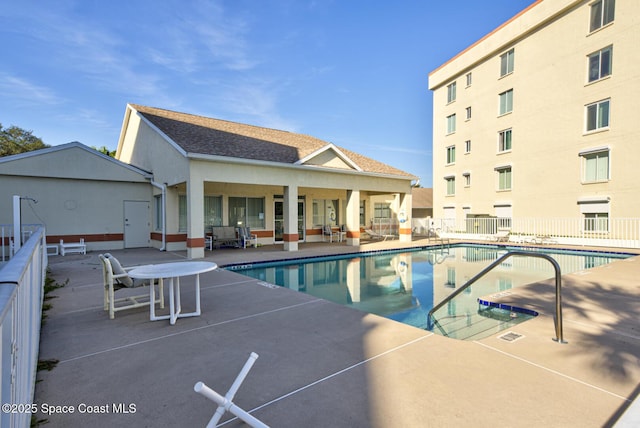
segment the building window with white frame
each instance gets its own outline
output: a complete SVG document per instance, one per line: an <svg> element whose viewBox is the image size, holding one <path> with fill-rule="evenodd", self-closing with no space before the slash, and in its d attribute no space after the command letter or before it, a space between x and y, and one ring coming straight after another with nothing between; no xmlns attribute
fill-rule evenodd
<svg viewBox="0 0 640 428"><path fill-rule="evenodd" d="M451 134L455 132L456 130L456 114L451 114L453 115L447 116L447 134Z"/></svg>
<svg viewBox="0 0 640 428"><path fill-rule="evenodd" d="M588 132L607 128L609 127L610 111L610 100L606 99L586 106L586 131Z"/></svg>
<svg viewBox="0 0 640 428"><path fill-rule="evenodd" d="M446 148L446 161L447 165L456 163L455 162L455 157L456 153L455 150L455 146L450 146Z"/></svg>
<svg viewBox="0 0 640 428"><path fill-rule="evenodd" d="M512 189L512 166L503 166L496 168L498 183L498 191L507 191Z"/></svg>
<svg viewBox="0 0 640 428"><path fill-rule="evenodd" d="M453 176L448 176L450 177L445 177L446 185L446 195L449 196L455 195L455 177Z"/></svg>
<svg viewBox="0 0 640 428"><path fill-rule="evenodd" d="M599 0L591 4L590 17L590 32L595 31L605 26L614 21L615 15L615 0Z"/></svg>
<svg viewBox="0 0 640 428"><path fill-rule="evenodd" d="M508 129L499 132L498 139L498 152L504 152L511 151L512 147L512 129Z"/></svg>
<svg viewBox="0 0 640 428"><path fill-rule="evenodd" d="M608 181L610 177L609 172L610 168L609 163L609 151L608 147L603 149L599 149L581 152L580 155L582 166L582 183L589 183Z"/></svg>
<svg viewBox="0 0 640 428"><path fill-rule="evenodd" d="M471 106L467 107L466 106L465 112L466 116L466 120L470 120L472 116L472 110Z"/></svg>
<svg viewBox="0 0 640 428"><path fill-rule="evenodd" d="M466 187L470 187L471 185L471 174L468 172L466 172L462 174L464 182L464 186Z"/></svg>
<svg viewBox="0 0 640 428"><path fill-rule="evenodd" d="M509 113L513 111L513 89L511 89L506 91L499 94L499 115L503 115Z"/></svg>
<svg viewBox="0 0 640 428"><path fill-rule="evenodd" d="M505 53L500 56L500 77L513 73L514 69L514 57L515 53L514 48Z"/></svg>
<svg viewBox="0 0 640 428"><path fill-rule="evenodd" d="M613 48L611 45L588 56L588 82L594 82L612 74L612 54Z"/></svg>
<svg viewBox="0 0 640 428"><path fill-rule="evenodd" d="M465 77L466 79L466 87L468 87L472 85L472 73L470 72L468 73L467 73Z"/></svg>
<svg viewBox="0 0 640 428"><path fill-rule="evenodd" d="M456 99L456 87L457 85L455 81L447 86L447 104L454 102Z"/></svg>
<svg viewBox="0 0 640 428"><path fill-rule="evenodd" d="M471 151L471 140L466 140L465 143L465 153L470 153Z"/></svg>
<svg viewBox="0 0 640 428"><path fill-rule="evenodd" d="M583 213L584 229L585 232L605 233L609 231L609 213Z"/></svg>

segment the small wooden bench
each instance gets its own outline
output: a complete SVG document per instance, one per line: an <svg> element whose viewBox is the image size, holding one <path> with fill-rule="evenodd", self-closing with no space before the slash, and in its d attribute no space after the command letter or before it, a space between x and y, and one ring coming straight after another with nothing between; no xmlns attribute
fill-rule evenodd
<svg viewBox="0 0 640 428"><path fill-rule="evenodd" d="M81 238L79 243L66 243L66 245L62 239L60 241L60 253L63 257L68 253L73 253L86 254L86 246L83 238Z"/></svg>

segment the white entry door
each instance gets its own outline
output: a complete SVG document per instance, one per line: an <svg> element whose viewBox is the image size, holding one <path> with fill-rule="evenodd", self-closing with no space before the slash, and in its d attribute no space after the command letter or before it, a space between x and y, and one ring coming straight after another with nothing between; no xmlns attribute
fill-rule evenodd
<svg viewBox="0 0 640 428"><path fill-rule="evenodd" d="M150 247L150 203L146 201L124 201L124 247L129 248Z"/></svg>

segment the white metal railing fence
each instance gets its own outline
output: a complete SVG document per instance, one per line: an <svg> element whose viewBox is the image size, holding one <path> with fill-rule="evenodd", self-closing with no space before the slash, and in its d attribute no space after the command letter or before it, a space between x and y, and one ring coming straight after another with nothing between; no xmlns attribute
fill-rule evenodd
<svg viewBox="0 0 640 428"><path fill-rule="evenodd" d="M0 262L4 262L11 259L15 251L13 234L14 236L14 225L0 224ZM37 228L41 227L41 225L33 224L22 224L20 228L22 232L22 242L26 242Z"/></svg>
<svg viewBox="0 0 640 428"><path fill-rule="evenodd" d="M430 227L429 222L430 224L430 218L418 218L412 217L411 221L412 227L412 235L427 235Z"/></svg>
<svg viewBox="0 0 640 428"><path fill-rule="evenodd" d="M446 237L457 239L491 240L493 236L503 231L509 231L509 240L513 242L542 241L571 245L603 246L627 248L640 248L640 218L506 218L488 217L482 218L448 219L431 219L430 227Z"/></svg>
<svg viewBox="0 0 640 428"><path fill-rule="evenodd" d="M31 415L27 407L33 403L39 346L42 306L47 263L46 240L44 226L34 230L29 238L9 261L0 268L0 402L3 410L0 414L0 427L29 427Z"/></svg>
<svg viewBox="0 0 640 428"><path fill-rule="evenodd" d="M382 235L397 235L399 230L399 221L395 218L371 218L371 229L376 233Z"/></svg>

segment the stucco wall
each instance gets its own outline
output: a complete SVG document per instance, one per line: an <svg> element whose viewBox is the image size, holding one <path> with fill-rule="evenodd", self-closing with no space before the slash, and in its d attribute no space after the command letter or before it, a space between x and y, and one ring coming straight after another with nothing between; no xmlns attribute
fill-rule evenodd
<svg viewBox="0 0 640 428"><path fill-rule="evenodd" d="M615 22L604 28L589 34L590 2L564 1L545 1L537 4L515 20L430 75L434 109L433 126L434 216L441 217L445 206L455 207L457 218L462 217L462 207L469 207L472 214L495 214L495 204L511 203L514 217L580 217L580 198L609 197L611 217L637 217L640 210L640 200L633 190L635 171L634 159L640 158L640 129L637 125L637 101L640 96L640 74L637 67L640 57L637 42L640 38L640 2L616 2ZM610 147L610 179L606 182L582 183L580 152L595 147ZM587 84L587 55L613 44L613 72L610 77ZM587 133L585 129L585 105L608 98L611 100L610 127L604 131ZM496 166L512 165L512 190L498 191ZM515 47L514 72L500 78L500 54ZM513 88L513 113L498 116L499 94ZM498 131L512 128L513 146L510 152L498 153ZM457 99L447 105L447 84L457 81ZM455 113L457 118L456 132L446 135L446 117ZM446 196L446 176L456 176L455 196ZM446 148L454 145L456 149L455 164L446 165ZM463 176L467 172L471 177L471 185L465 188ZM466 88L465 74L472 72L472 84ZM466 107L472 107L472 119L465 120ZM465 140L471 140L471 152L465 153Z"/></svg>
<svg viewBox="0 0 640 428"><path fill-rule="evenodd" d="M21 203L22 211L22 223L27 224L45 224L49 243L57 243L60 238L70 241L77 241L80 237L85 238L89 250L112 249L123 248L124 220L124 200L151 201L151 186L147 183L130 183L122 182L49 178L4 176L0 175L0 224L13 224L12 211L12 198L14 194L36 199L38 204L26 200Z"/></svg>

